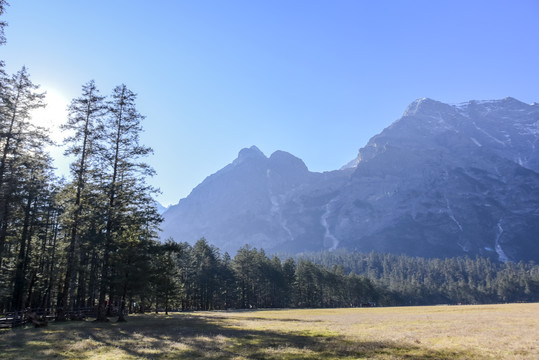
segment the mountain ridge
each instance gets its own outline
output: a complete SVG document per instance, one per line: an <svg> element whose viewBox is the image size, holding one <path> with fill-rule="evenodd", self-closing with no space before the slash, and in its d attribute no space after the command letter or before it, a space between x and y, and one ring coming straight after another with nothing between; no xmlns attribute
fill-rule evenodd
<svg viewBox="0 0 539 360"><path fill-rule="evenodd" d="M487 101L473 101L452 105L423 97L411 103L400 118L371 139L359 150L356 158L338 170L321 173L309 171L302 160L284 151L277 151L267 157L255 146L241 150L233 162L207 178L192 191L190 195L164 213L163 236L172 236L175 240L192 242L203 236L224 251L233 251L246 243L274 252L297 252L335 249L341 247L353 250L403 253L414 256L437 257L466 255L491 257L500 261L539 260L534 233L539 233L539 155L536 146L539 142L539 106L525 104L513 98Z"/></svg>

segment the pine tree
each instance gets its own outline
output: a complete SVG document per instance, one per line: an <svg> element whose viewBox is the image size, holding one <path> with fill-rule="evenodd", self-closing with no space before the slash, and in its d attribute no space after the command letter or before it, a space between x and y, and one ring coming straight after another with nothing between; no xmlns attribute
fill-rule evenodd
<svg viewBox="0 0 539 360"><path fill-rule="evenodd" d="M212 310L215 303L215 298L218 288L218 282L217 284L219 266L217 249L213 246L209 245L205 238L200 238L195 244L192 249L191 255L193 264L194 274L195 301L197 302L196 308L200 310Z"/></svg>
<svg viewBox="0 0 539 360"><path fill-rule="evenodd" d="M114 89L108 104L108 113L106 118L104 139L100 153L100 159L104 176L103 189L107 199L105 214L105 240L97 321L106 321L106 294L112 279L111 262L111 255L118 250L118 245L124 236L145 229L154 229L160 221L154 202L150 197L155 190L145 182L146 177L154 174L153 169L139 159L152 153L152 149L140 144L139 137L142 131L141 122L144 118L136 109L136 95L123 84ZM146 235L150 237L154 236L155 232L147 231Z"/></svg>
<svg viewBox="0 0 539 360"><path fill-rule="evenodd" d="M65 155L72 155L76 157L75 161L71 164L71 172L74 178L72 186L74 193L66 218L68 218L69 244L67 251L67 264L62 293L58 305L58 320L64 320L68 306L72 309L74 302L74 293L77 270L77 249L80 243L80 232L82 228L82 217L86 199L90 190L88 185L94 179L90 178L92 167L95 163L98 149L98 142L102 137L103 130L102 119L105 113L104 97L100 95L93 80L82 86L82 97L73 99L68 109L69 113L68 122L61 127L71 133L64 141L68 146Z"/></svg>
<svg viewBox="0 0 539 360"><path fill-rule="evenodd" d="M179 298L181 287L179 262L179 258L182 254L183 249L181 244L178 244L169 239L165 243L155 246L153 254L152 284L155 302L155 312L158 313L160 307L164 307L166 315L172 306Z"/></svg>
<svg viewBox="0 0 539 360"><path fill-rule="evenodd" d="M47 141L42 129L35 128L29 122L31 111L44 106L43 99L46 94L37 92L39 86L32 83L25 67L24 67L10 78L6 79L0 94L0 265L2 262L2 258L9 225L14 203L14 195L20 179L15 175L17 165L31 141Z"/></svg>
<svg viewBox="0 0 539 360"><path fill-rule="evenodd" d="M38 268L41 252L40 239L46 243L48 234L39 231L48 225L43 222L47 210L47 206L51 200L50 189L49 185L53 180L51 161L50 157L44 152L41 144L36 144L36 148L28 151L18 164L18 177L23 180L18 191L18 197L20 198L19 215L20 226L17 232L18 248L12 302L12 309L20 310L31 305L35 289L39 284L38 277L42 270Z"/></svg>
<svg viewBox="0 0 539 360"><path fill-rule="evenodd" d="M256 305L256 300L258 269L256 261L257 255L257 250L252 248L248 244L239 249L233 260L233 268L236 274L240 308L250 308Z"/></svg>

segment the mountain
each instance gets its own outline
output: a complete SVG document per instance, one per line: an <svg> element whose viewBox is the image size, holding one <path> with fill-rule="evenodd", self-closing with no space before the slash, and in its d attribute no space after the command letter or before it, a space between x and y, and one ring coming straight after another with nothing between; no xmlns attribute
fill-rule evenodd
<svg viewBox="0 0 539 360"><path fill-rule="evenodd" d="M441 256L471 255L492 256L502 261L539 259L537 245L539 230L539 168L538 164L539 106L524 104L510 97L499 101L471 102L453 106L427 99L417 100L408 107L403 117L369 141L359 152L356 169L350 181L337 199L338 214L335 219L333 232L337 238L342 239L342 245L364 251L375 250L430 257Z"/></svg>
<svg viewBox="0 0 539 360"><path fill-rule="evenodd" d="M156 205L157 211L159 214L163 214L168 208L161 204L160 202L156 201Z"/></svg>
<svg viewBox="0 0 539 360"><path fill-rule="evenodd" d="M539 260L539 149L539 104L527 105L511 97L502 100L474 101L451 105L428 99L419 99L410 104L403 116L370 140L359 152L357 158L339 170L322 173L310 172L301 160L286 152L277 151L268 158L256 147L241 150L237 159L221 170L207 178L184 199L164 212L163 237L172 237L177 241L194 241L203 236L222 250L232 252L247 243L271 252L299 252L341 248L367 252L372 250L428 257L440 257L465 255L490 257L502 261Z"/></svg>
<svg viewBox="0 0 539 360"><path fill-rule="evenodd" d="M187 241L192 242L203 236L223 251L235 252L239 247L247 243L257 247L272 250L288 248L300 238L304 237L303 233L309 229L300 229L296 224L301 218L296 210L295 204L306 192L342 186L348 180L350 172L333 172L321 174L309 172L303 161L286 152L277 151L268 158L256 147L241 149L236 160L216 173L208 177L192 191L190 195L164 213L162 238L172 237L178 241ZM314 249L318 247L307 247Z"/></svg>

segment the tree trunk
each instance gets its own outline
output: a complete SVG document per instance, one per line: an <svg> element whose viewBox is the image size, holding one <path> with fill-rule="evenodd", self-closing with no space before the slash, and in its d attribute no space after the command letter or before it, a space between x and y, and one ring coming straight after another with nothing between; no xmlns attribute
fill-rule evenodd
<svg viewBox="0 0 539 360"><path fill-rule="evenodd" d="M109 257L109 253L112 249L113 237L112 232L114 228L115 204L116 179L118 174L118 163L120 139L121 119L122 115L120 111L120 120L118 123L115 145L115 152L113 166L113 172L110 185L109 200L107 208L107 215L105 235L104 264L101 281L104 282L107 276ZM100 290L99 304L98 309L99 309L97 321L106 321L106 314L103 313L104 307L106 284L102 283Z"/></svg>
<svg viewBox="0 0 539 360"><path fill-rule="evenodd" d="M88 153L88 148L90 140L89 128L90 124L91 106L91 93L88 101L84 126L84 132L80 162L78 166L76 191L75 204L75 212L73 216L73 221L71 231L70 244L68 250L68 260L61 300L61 302L58 307L57 321L62 321L66 319L66 308L68 303L70 292L71 294L74 284L74 279L76 276L76 247L79 234L78 234L80 218L82 211L82 193L85 184L84 177L86 170L86 164Z"/></svg>
<svg viewBox="0 0 539 360"><path fill-rule="evenodd" d="M101 281L99 294L97 315L96 322L104 322L108 321L107 315L106 292L107 288L108 268L109 256L108 251L105 247L105 251L103 260L101 276Z"/></svg>
<svg viewBox="0 0 539 360"><path fill-rule="evenodd" d="M27 248L26 243L29 239L29 229L31 205L32 200L29 196L25 208L25 212L19 248L14 284L12 307L14 311L22 310L24 306L24 296L26 261L26 252Z"/></svg>
<svg viewBox="0 0 539 360"><path fill-rule="evenodd" d="M122 291L121 303L120 304L118 322L126 322L125 316L126 308L126 301L128 285L129 274L125 273L123 290Z"/></svg>

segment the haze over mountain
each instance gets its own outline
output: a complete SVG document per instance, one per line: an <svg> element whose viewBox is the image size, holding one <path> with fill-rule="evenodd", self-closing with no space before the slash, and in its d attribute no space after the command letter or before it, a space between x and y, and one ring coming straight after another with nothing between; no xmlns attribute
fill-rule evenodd
<svg viewBox="0 0 539 360"><path fill-rule="evenodd" d="M343 248L367 252L371 250L428 257L440 257L466 255L491 257L500 261L539 260L539 150L539 104L528 105L512 98L500 100L476 101L451 105L428 99L419 99L410 104L401 118L372 138L359 152L357 158L339 170L321 173L310 172L301 159L282 151L277 151L268 158L255 146L241 150L233 162L207 178L186 198L165 211L162 238L172 237L177 241L193 242L203 237L224 251L233 252L246 243L273 252L299 252Z"/></svg>

